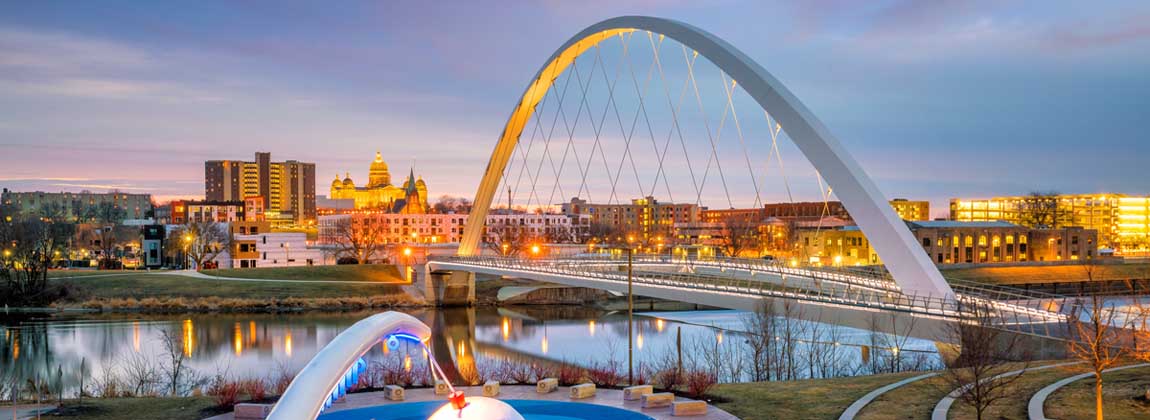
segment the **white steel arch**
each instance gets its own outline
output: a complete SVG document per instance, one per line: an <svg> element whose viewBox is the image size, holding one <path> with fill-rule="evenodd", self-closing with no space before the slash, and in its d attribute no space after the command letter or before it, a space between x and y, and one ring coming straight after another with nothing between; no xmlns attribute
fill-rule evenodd
<svg viewBox="0 0 1150 420"><path fill-rule="evenodd" d="M555 79L583 52L610 37L642 29L671 38L702 55L730 76L776 120L804 155L828 182L882 259L904 293L953 298L953 292L940 273L874 183L842 145L813 113L802 104L784 85L748 56L718 37L693 26L673 20L643 16L624 16L606 20L590 26L571 38L553 54L532 80L509 118L480 183L458 252L461 257L477 254L486 217L504 171L526 124Z"/></svg>
<svg viewBox="0 0 1150 420"><path fill-rule="evenodd" d="M397 312L386 312L376 314L357 322L341 333L314 356L292 381L268 416L268 420L315 420L328 403L344 391L340 386L347 379L347 373L355 368L361 356L386 337L396 334L426 342L431 336L430 327L410 315Z"/></svg>

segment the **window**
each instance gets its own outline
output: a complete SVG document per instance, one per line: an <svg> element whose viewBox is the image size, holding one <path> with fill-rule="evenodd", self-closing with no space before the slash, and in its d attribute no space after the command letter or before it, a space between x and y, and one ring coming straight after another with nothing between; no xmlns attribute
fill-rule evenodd
<svg viewBox="0 0 1150 420"><path fill-rule="evenodd" d="M923 246L924 248L928 248L931 246L931 242L930 238L923 238L922 240Z"/></svg>

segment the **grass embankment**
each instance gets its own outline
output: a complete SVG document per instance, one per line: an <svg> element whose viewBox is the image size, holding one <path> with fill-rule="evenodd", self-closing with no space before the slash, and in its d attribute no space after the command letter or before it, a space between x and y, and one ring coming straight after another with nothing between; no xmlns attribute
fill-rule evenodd
<svg viewBox="0 0 1150 420"><path fill-rule="evenodd" d="M1103 411L1107 419L1143 419L1150 418L1150 402L1145 398L1147 389L1150 389L1150 368L1135 368L1103 375ZM1044 406L1045 414L1048 418L1094 418L1094 381L1091 377L1063 387L1048 398Z"/></svg>
<svg viewBox="0 0 1150 420"><path fill-rule="evenodd" d="M1060 265L1056 266L1022 266L1000 267L952 268L939 267L944 276L948 278L998 284L1047 283L1088 281L1087 272L1083 265ZM1150 263L1129 263L1127 264L1103 264L1093 266L1093 277L1095 281L1102 280L1144 279L1150 277Z"/></svg>
<svg viewBox="0 0 1150 420"><path fill-rule="evenodd" d="M922 372L905 372L905 373L842 378L806 380L783 382L762 382L718 385L710 394L720 399L714 405L742 419L748 420L763 419L835 419L852 403L874 389L910 377L922 374Z"/></svg>
<svg viewBox="0 0 1150 420"><path fill-rule="evenodd" d="M85 399L82 406L76 406L75 402L67 402L62 410L41 416L47 418L70 418L86 420L154 419L183 420L196 420L215 415L210 409L215 405L211 397L189 397L187 398L122 398L100 399Z"/></svg>
<svg viewBox="0 0 1150 420"><path fill-rule="evenodd" d="M144 272L106 272L120 275L100 276L54 277L51 282L65 286L73 291L72 296L56 306L96 309L169 312L174 311L273 311L311 309L358 309L418 304L403 289L395 271L373 266L351 266L332 271L329 267L300 267L294 272L261 272L260 270L288 270L276 269L221 270L236 274L272 277L278 274L290 277L333 280L374 278L389 280L371 284L327 282L273 281L251 281L197 278L175 274L160 274ZM314 270L319 274L308 277L307 270Z"/></svg>
<svg viewBox="0 0 1150 420"><path fill-rule="evenodd" d="M341 265L288 267L204 270L203 274L214 276L234 278L288 280L337 281L359 281L393 283L406 283L394 265L374 264L372 265Z"/></svg>

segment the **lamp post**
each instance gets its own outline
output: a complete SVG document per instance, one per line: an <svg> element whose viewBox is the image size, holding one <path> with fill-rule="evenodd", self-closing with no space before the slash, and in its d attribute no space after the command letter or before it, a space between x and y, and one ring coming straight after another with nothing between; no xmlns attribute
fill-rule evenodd
<svg viewBox="0 0 1150 420"><path fill-rule="evenodd" d="M184 269L187 269L190 264L190 259L189 248L191 244L192 238L191 234L185 234L183 240L184 238Z"/></svg>

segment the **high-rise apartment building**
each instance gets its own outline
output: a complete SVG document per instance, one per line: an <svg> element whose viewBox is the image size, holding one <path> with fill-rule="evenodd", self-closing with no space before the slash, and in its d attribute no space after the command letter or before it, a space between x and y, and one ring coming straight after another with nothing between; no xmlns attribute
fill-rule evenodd
<svg viewBox="0 0 1150 420"><path fill-rule="evenodd" d="M290 160L282 162L273 162L269 152L256 152L254 161L213 160L205 162L205 201L240 201L257 197L261 200L265 218L270 222L303 224L316 219L315 194L315 164Z"/></svg>
<svg viewBox="0 0 1150 420"><path fill-rule="evenodd" d="M1037 195L975 199L953 198L950 202L950 219L958 221L992 221L999 220L1031 227L1058 228L1075 226L1097 230L1098 236L1097 246L1114 249L1117 253L1127 256L1141 256L1150 255L1150 196L1130 196L1119 194L1073 194Z"/></svg>

